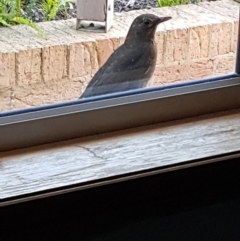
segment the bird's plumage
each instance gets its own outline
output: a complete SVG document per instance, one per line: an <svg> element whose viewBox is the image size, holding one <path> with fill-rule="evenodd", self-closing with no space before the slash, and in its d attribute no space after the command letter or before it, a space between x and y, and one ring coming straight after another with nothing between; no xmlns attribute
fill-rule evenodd
<svg viewBox="0 0 240 241"><path fill-rule="evenodd" d="M161 18L151 14L143 14L136 18L133 22L130 28L124 44L114 51L103 66L99 69L88 85L85 91L80 98L84 98L99 95L144 87L152 76L156 65L157 53L156 45L154 39L155 32L158 24L171 18L169 17Z"/></svg>

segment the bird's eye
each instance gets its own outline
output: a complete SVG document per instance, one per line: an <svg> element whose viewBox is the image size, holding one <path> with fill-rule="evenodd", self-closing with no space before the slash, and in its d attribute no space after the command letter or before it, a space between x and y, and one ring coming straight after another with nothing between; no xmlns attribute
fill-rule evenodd
<svg viewBox="0 0 240 241"><path fill-rule="evenodd" d="M150 23L150 21L148 20L144 20L144 24L147 25L151 24Z"/></svg>

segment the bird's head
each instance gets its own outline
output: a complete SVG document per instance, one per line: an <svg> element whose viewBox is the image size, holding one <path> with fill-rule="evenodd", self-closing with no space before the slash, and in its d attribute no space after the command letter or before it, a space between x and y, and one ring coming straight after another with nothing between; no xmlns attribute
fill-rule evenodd
<svg viewBox="0 0 240 241"><path fill-rule="evenodd" d="M171 19L173 17L165 16L166 17L162 16L162 17L152 14L143 14L135 18L128 32L126 39L126 41L149 41L154 39L154 37L158 24L159 24L166 21Z"/></svg>

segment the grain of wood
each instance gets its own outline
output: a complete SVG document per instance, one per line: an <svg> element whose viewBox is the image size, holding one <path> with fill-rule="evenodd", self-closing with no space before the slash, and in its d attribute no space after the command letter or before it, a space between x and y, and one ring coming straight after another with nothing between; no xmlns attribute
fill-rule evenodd
<svg viewBox="0 0 240 241"><path fill-rule="evenodd" d="M63 186L97 180L101 178L112 177L116 175L125 174L157 167L161 167L176 163L186 162L192 160L239 150L240 142L240 110L219 114L216 116L209 116L164 124L160 124L97 136L73 140L54 144L50 144L38 147L3 153L0 154L0 199L46 190Z"/></svg>

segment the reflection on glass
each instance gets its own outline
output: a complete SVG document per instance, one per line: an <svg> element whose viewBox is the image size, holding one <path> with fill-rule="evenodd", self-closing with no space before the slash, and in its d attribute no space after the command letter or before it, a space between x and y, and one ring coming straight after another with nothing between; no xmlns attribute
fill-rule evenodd
<svg viewBox="0 0 240 241"><path fill-rule="evenodd" d="M232 1L203 2L198 4L188 4L169 7L158 7L157 1L149 1L150 6L144 1L137 0L133 1L122 1L114 0L114 23L107 33L95 31L76 30L76 0L71 1L67 7L67 13L73 18L65 20L67 16L64 8L55 16L56 21L48 21L48 14L41 12L41 0L37 1L35 6L33 0L25 1L22 9L24 14L34 22L43 21L38 25L49 37L45 39L31 28L21 25L11 27L0 27L0 110L3 111L55 103L89 97L146 87L153 87L198 80L204 78L223 75L234 72L238 31L239 3ZM30 10L28 2L34 5ZM33 9L34 15L31 15L31 9ZM156 47L153 41L154 37L156 42ZM0 10L4 9L0 5Z"/></svg>

